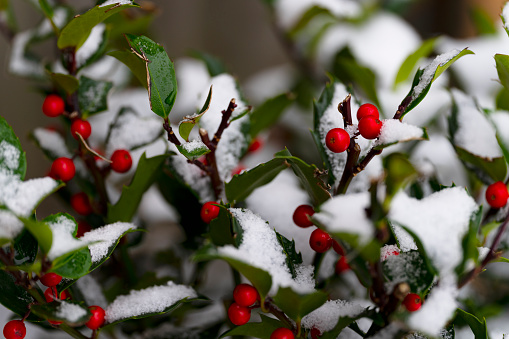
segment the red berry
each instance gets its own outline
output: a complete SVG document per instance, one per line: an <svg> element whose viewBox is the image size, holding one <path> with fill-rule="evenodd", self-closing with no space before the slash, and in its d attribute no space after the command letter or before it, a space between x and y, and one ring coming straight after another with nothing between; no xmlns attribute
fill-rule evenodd
<svg viewBox="0 0 509 339"><path fill-rule="evenodd" d="M73 195L70 199L70 203L72 207L78 214L86 216L87 215L91 214L93 211L90 201L87 194L83 192L81 192Z"/></svg>
<svg viewBox="0 0 509 339"><path fill-rule="evenodd" d="M61 180L65 182L70 181L74 177L75 173L75 167L73 162L70 158L62 157L56 159L52 164L50 172L50 177L56 180Z"/></svg>
<svg viewBox="0 0 509 339"><path fill-rule="evenodd" d="M359 121L358 128L359 132L364 138L369 139L374 139L378 137L380 133L383 124L380 120L372 116L366 116Z"/></svg>
<svg viewBox="0 0 509 339"><path fill-rule="evenodd" d="M509 193L506 185L502 181L498 181L488 186L485 196L488 203L491 207L496 208L500 208L505 206L509 197Z"/></svg>
<svg viewBox="0 0 509 339"><path fill-rule="evenodd" d="M248 284L240 284L235 287L235 288L233 292L233 297L236 303L241 306L246 307L248 307L252 305L257 301L258 297L258 293L256 289L252 286Z"/></svg>
<svg viewBox="0 0 509 339"><path fill-rule="evenodd" d="M208 224L209 223L218 216L219 212L220 212L220 208L214 204L218 204L214 201L209 201L202 205L201 212L200 211L201 218L204 222Z"/></svg>
<svg viewBox="0 0 509 339"><path fill-rule="evenodd" d="M75 133L79 133L85 140L89 138L90 136L92 131L90 123L88 121L79 119L76 119L72 122L71 127L71 134L74 138L78 140L79 138L77 134Z"/></svg>
<svg viewBox="0 0 509 339"><path fill-rule="evenodd" d="M236 325L243 325L247 323L250 319L251 314L251 310L249 308L241 306L236 303L232 303L229 308L228 311L228 316L231 322Z"/></svg>
<svg viewBox="0 0 509 339"><path fill-rule="evenodd" d="M335 266L335 271L337 275L339 275L346 271L350 269L350 267L346 260L346 258L345 256L341 256L337 262Z"/></svg>
<svg viewBox="0 0 509 339"><path fill-rule="evenodd" d="M59 293L59 297L58 295L55 299L55 294L56 294L53 288L47 288L44 293L45 298L48 303L56 299L63 300L70 298L70 297L69 293L65 290Z"/></svg>
<svg viewBox="0 0 509 339"><path fill-rule="evenodd" d="M348 133L345 129L339 128L335 128L330 130L327 134L325 139L327 148L331 151L335 153L340 153L345 151L349 147L350 143L350 137Z"/></svg>
<svg viewBox="0 0 509 339"><path fill-rule="evenodd" d="M311 248L315 251L321 253L323 253L330 249L332 245L332 239L328 233L320 229L315 229L311 234L309 242Z"/></svg>
<svg viewBox="0 0 509 339"><path fill-rule="evenodd" d="M422 304L422 301L419 295L414 293L409 293L405 298L403 301L403 304L409 312L413 312L419 310Z"/></svg>
<svg viewBox="0 0 509 339"><path fill-rule="evenodd" d="M126 172L131 168L132 164L132 159L130 153L126 150L121 149L113 152L111 159L112 163L111 164L111 169L116 172L120 173L124 173Z"/></svg>
<svg viewBox="0 0 509 339"><path fill-rule="evenodd" d="M252 153L258 151L263 145L263 144L260 138L255 138L251 143L249 146L247 151L250 153Z"/></svg>
<svg viewBox="0 0 509 339"><path fill-rule="evenodd" d="M52 273L47 273L39 278L42 284L48 287L52 287L56 286L61 282L62 278L61 276L55 273L51 272Z"/></svg>
<svg viewBox="0 0 509 339"><path fill-rule="evenodd" d="M42 110L45 115L49 117L56 117L64 113L65 109L65 104L63 100L60 96L53 94L49 94L51 95L46 96L42 106Z"/></svg>
<svg viewBox="0 0 509 339"><path fill-rule="evenodd" d="M241 165L237 166L237 167L233 169L232 174L232 175L236 175L241 174L245 169L246 171L246 167L245 167Z"/></svg>
<svg viewBox="0 0 509 339"><path fill-rule="evenodd" d="M321 335L320 329L319 331L316 327L313 327L310 332L311 336L312 339L318 339Z"/></svg>
<svg viewBox="0 0 509 339"><path fill-rule="evenodd" d="M335 240L333 238L333 242L332 246L335 252L340 255L343 256L345 255L345 252L341 245Z"/></svg>
<svg viewBox="0 0 509 339"><path fill-rule="evenodd" d="M270 339L293 339L295 338L294 334L290 329L281 327L273 331L270 337Z"/></svg>
<svg viewBox="0 0 509 339"><path fill-rule="evenodd" d="M6 339L21 339L25 337L26 335L26 328L24 322L20 320L14 320L10 321L5 325L3 330L3 334Z"/></svg>
<svg viewBox="0 0 509 339"><path fill-rule="evenodd" d="M99 306L90 306L89 309L92 314L91 318L89 320L85 325L89 328L93 330L97 329L103 325L105 321L105 311Z"/></svg>
<svg viewBox="0 0 509 339"><path fill-rule="evenodd" d="M63 321L56 321L48 319L47 321L52 325L55 326L57 326L63 323Z"/></svg>
<svg viewBox="0 0 509 339"><path fill-rule="evenodd" d="M81 237L86 233L90 231L91 231L91 226L85 221L80 221L78 224L77 235L76 233L76 238L80 238Z"/></svg>
<svg viewBox="0 0 509 339"><path fill-rule="evenodd" d="M360 121L363 117L367 116L371 116L377 119L379 118L379 112L377 108L377 107L372 104L368 103L367 103L360 106L357 112L357 120Z"/></svg>
<svg viewBox="0 0 509 339"><path fill-rule="evenodd" d="M301 205L296 208L296 209L293 214L293 220L296 225L300 227L305 228L313 225L313 223L310 219L310 218L315 212L312 206L308 205Z"/></svg>

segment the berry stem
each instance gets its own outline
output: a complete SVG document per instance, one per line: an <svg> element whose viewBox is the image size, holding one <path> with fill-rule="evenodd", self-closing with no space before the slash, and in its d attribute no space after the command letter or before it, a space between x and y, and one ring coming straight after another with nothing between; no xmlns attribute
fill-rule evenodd
<svg viewBox="0 0 509 339"><path fill-rule="evenodd" d="M336 195L345 194L348 187L350 183L353 178L358 172L356 172L356 166L361 150L359 145L355 141L352 137L351 139L349 147L347 151L348 155L347 156L347 160L344 171L341 178L340 182L336 191Z"/></svg>
<svg viewBox="0 0 509 339"><path fill-rule="evenodd" d="M273 304L271 299L267 298L265 301L263 309L267 310L267 311L275 316L281 321L291 328L295 328L291 320L287 317L285 313L283 312Z"/></svg>
<svg viewBox="0 0 509 339"><path fill-rule="evenodd" d="M212 151L210 152L215 152L216 149L219 142L224 131L229 125L229 120L232 116L233 112L237 106L235 103L235 99L233 98L232 98L229 104L227 109L222 111L222 119L220 124L212 140L211 139L211 144L212 148L208 148Z"/></svg>
<svg viewBox="0 0 509 339"><path fill-rule="evenodd" d="M342 114L344 123L345 130L347 126L351 126L353 123L352 124L351 107L351 94L348 94L346 98L340 103L338 105L338 111Z"/></svg>

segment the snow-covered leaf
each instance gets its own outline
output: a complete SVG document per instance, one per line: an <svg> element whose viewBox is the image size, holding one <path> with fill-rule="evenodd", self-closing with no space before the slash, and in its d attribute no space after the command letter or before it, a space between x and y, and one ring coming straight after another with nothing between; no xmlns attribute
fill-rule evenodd
<svg viewBox="0 0 509 339"><path fill-rule="evenodd" d="M65 300L67 301L53 301L49 303L36 304L31 307L31 311L36 315L42 318L57 321L62 321L71 326L79 326L85 324L90 318L92 314L84 304L73 301Z"/></svg>
<svg viewBox="0 0 509 339"><path fill-rule="evenodd" d="M410 287L410 291L420 294L426 292L430 287L433 282L434 274L429 271L425 261L422 256L418 251L411 251L407 252L402 252L398 255L389 255L383 263L384 273L388 279L386 283L386 289L391 292L396 285L396 284L406 282Z"/></svg>
<svg viewBox="0 0 509 339"><path fill-rule="evenodd" d="M378 150L382 149L395 144L415 140L429 140L427 133L425 128L423 128L407 124L397 119L389 119L383 120L383 124L378 139L374 142L373 147Z"/></svg>
<svg viewBox="0 0 509 339"><path fill-rule="evenodd" d="M107 110L107 97L109 92L113 85L111 82L99 81L83 76L80 77L78 92L78 101L83 117L85 117Z"/></svg>
<svg viewBox="0 0 509 339"><path fill-rule="evenodd" d="M228 209L218 204L220 209L219 215L214 219L210 222L208 234L213 244L217 246L223 246L228 244L233 245L238 245L242 238L242 229L238 227L238 223L235 218Z"/></svg>
<svg viewBox="0 0 509 339"><path fill-rule="evenodd" d="M275 304L287 315L293 320L298 321L308 314L322 306L328 300L328 294L322 291L317 291L306 294L297 293L291 287L283 288L280 287L277 293L273 298Z"/></svg>
<svg viewBox="0 0 509 339"><path fill-rule="evenodd" d="M298 268L303 262L302 258L302 254L297 252L295 248L295 242L292 238L292 241L291 241L276 231L276 235L279 242L286 256L286 261L288 268L289 268L293 278L297 277L297 272Z"/></svg>
<svg viewBox="0 0 509 339"><path fill-rule="evenodd" d="M26 156L21 147L20 141L19 140L12 129L4 118L0 116L0 170L9 172L17 176L22 180L25 176L26 170Z"/></svg>
<svg viewBox="0 0 509 339"><path fill-rule="evenodd" d="M181 154L185 156L186 158L191 160L195 160L209 153L210 153L210 149L201 141L197 140L192 140L194 141L187 142L177 146L177 148Z"/></svg>

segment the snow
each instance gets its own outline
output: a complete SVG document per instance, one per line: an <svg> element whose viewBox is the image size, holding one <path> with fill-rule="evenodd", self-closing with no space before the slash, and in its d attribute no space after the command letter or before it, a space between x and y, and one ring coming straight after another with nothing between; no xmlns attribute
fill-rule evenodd
<svg viewBox="0 0 509 339"><path fill-rule="evenodd" d="M76 53L77 67L80 67L86 63L88 59L92 57L96 53L100 47L103 41L103 35L106 28L105 24L101 23L93 27L90 34L84 44L78 49Z"/></svg>
<svg viewBox="0 0 509 339"><path fill-rule="evenodd" d="M51 249L48 253L48 259L53 260L65 254L73 251L87 246L88 242L78 239L74 238L73 234L75 230L76 226L75 220L65 215L62 215L57 218L55 222L49 222L47 223L51 230L53 236Z"/></svg>
<svg viewBox="0 0 509 339"><path fill-rule="evenodd" d="M424 133L422 129L416 126L410 125L406 123L401 122L397 119L389 119L383 120L383 124L378 140L374 144L374 146L381 145L386 145L398 142L402 142L412 140L420 139L424 137Z"/></svg>
<svg viewBox="0 0 509 339"><path fill-rule="evenodd" d="M296 77L295 71L289 64L285 64L269 68L258 72L243 83L243 88L247 97L256 105L262 104L265 101L279 94L288 92L288 88L292 88Z"/></svg>
<svg viewBox="0 0 509 339"><path fill-rule="evenodd" d="M49 129L43 128L36 128L32 133L37 142L43 150L49 153L53 158L57 158L62 157L72 158L72 154L68 149L62 136L57 132Z"/></svg>
<svg viewBox="0 0 509 339"><path fill-rule="evenodd" d="M21 153L18 148L4 140L0 141L0 160L2 160L2 165L8 169L13 171L17 169L19 165L19 158L21 157Z"/></svg>
<svg viewBox="0 0 509 339"><path fill-rule="evenodd" d="M381 248L380 259L381 261L385 261L388 257L396 255L395 254L395 252L399 254L400 253L400 249L395 245L385 245L385 246Z"/></svg>
<svg viewBox="0 0 509 339"><path fill-rule="evenodd" d="M166 285L156 286L136 291L134 290L127 295L118 296L106 309L106 321L110 323L123 319L132 317L141 316L145 314L162 312L167 308L179 301L186 298L196 298L197 294L192 288L184 285L178 285L170 281Z"/></svg>
<svg viewBox="0 0 509 339"><path fill-rule="evenodd" d="M504 28L509 31L509 3L506 3L503 8L501 15L503 22Z"/></svg>
<svg viewBox="0 0 509 339"><path fill-rule="evenodd" d="M444 66L448 62L458 55L462 50L454 49L450 51L437 56L431 63L424 68L419 80L418 84L413 88L411 95L414 101L431 83L439 66Z"/></svg>
<svg viewBox="0 0 509 339"><path fill-rule="evenodd" d="M320 212L316 213L312 216L312 220L314 220L319 224L324 226L329 233L351 233L359 236L360 243L366 243L373 237L375 228L371 221L368 217L365 209L370 206L370 196L369 192L362 192L336 196L322 204L320 208Z"/></svg>
<svg viewBox="0 0 509 339"><path fill-rule="evenodd" d="M87 242L93 242L97 241L99 242L88 246L91 254L92 262L96 263L100 262L103 258L107 256L110 247L114 245L124 233L130 230L133 230L137 228L134 224L122 222L119 222L111 224L93 230L84 234L81 238L82 241Z"/></svg>
<svg viewBox="0 0 509 339"><path fill-rule="evenodd" d="M193 141L187 142L182 144L182 146L186 151L190 153L201 150L206 149L207 149L207 147L202 141L196 140L191 140Z"/></svg>
<svg viewBox="0 0 509 339"><path fill-rule="evenodd" d="M107 307L108 303L103 293L102 287L98 283L90 274L89 274L82 277L76 281L76 284L84 298L88 306L96 305L102 307L103 309Z"/></svg>
<svg viewBox="0 0 509 339"><path fill-rule="evenodd" d="M469 221L473 212L477 210L477 206L475 202L462 187L455 187L442 190L420 200L412 198L403 192L398 193L393 199L388 217L395 225L396 230L399 224L405 226L410 230L420 239L428 256L436 269L440 272L441 276L448 276L453 274L455 268L463 259L462 240L464 234L468 231ZM401 249L406 251L400 243Z"/></svg>
<svg viewBox="0 0 509 339"><path fill-rule="evenodd" d="M44 69L42 65L35 61L25 57L25 51L28 44L33 36L33 32L29 31L25 31L15 35L12 41L12 46L11 53L9 61L9 70L13 73L22 76L33 76L40 77L44 76Z"/></svg>
<svg viewBox="0 0 509 339"><path fill-rule="evenodd" d="M23 229L23 223L13 214L6 210L0 209L0 239L14 239Z"/></svg>
<svg viewBox="0 0 509 339"><path fill-rule="evenodd" d="M55 314L59 319L64 319L70 322L76 322L82 318L87 315L87 312L82 306L63 301L62 301L58 307Z"/></svg>
<svg viewBox="0 0 509 339"><path fill-rule="evenodd" d="M273 229L267 222L249 210L244 210L237 208L230 208L230 211L238 221L243 231L242 242L237 249L231 245L221 247L217 248L220 255L244 262L252 266L257 267L269 273L272 278L272 286L270 292L272 294L276 293L279 287L290 287L295 291L302 294L314 292L313 266L301 265L297 268L297 275L294 280L286 263L286 257Z"/></svg>
<svg viewBox="0 0 509 339"><path fill-rule="evenodd" d="M501 157L502 153L496 138L496 131L482 112L480 112L473 98L465 94L458 90L452 89L452 95L457 107L457 115L458 129L454 137L454 143L458 146L468 151L473 154L486 158L492 158Z"/></svg>
<svg viewBox="0 0 509 339"><path fill-rule="evenodd" d="M320 307L302 318L302 327L309 329L315 327L322 333L332 330L336 325L339 319L339 318L348 317L352 318L356 317L366 309L360 305L343 300L329 300Z"/></svg>
<svg viewBox="0 0 509 339"><path fill-rule="evenodd" d="M128 5L133 4L133 1L131 0L106 0L105 2L100 5L99 6L99 7L103 7L114 4L123 5Z"/></svg>
<svg viewBox="0 0 509 339"><path fill-rule="evenodd" d="M492 122L496 128L497 134L500 138L501 142L509 149L509 129L503 127L509 126L509 113L506 111L497 111L489 114L489 118Z"/></svg>

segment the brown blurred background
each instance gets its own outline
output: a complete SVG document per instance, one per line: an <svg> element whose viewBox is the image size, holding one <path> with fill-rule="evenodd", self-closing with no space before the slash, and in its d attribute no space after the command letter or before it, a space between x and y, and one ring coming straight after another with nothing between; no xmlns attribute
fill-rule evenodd
<svg viewBox="0 0 509 339"><path fill-rule="evenodd" d="M270 27L268 12L260 0L161 0L153 1L160 9L153 26L153 39L163 44L172 59L182 56L192 49L205 51L217 56L223 60L234 75L242 80L262 69L288 62L283 50L279 45ZM38 126L45 126L52 122L41 113L42 96L34 90L30 81L15 77L7 73L7 63L10 50L9 44L4 37L0 37L0 114L12 125L28 155L28 177L44 176L49 167L49 163L42 154L27 138L28 132ZM476 34L470 19L469 10L474 6L479 6L496 19L505 0L421 0L415 2L410 10L404 13L407 20L415 26L424 37L444 33L457 37L467 37ZM12 0L18 17L19 25L22 30L30 27L41 18L28 1ZM67 2L80 8L93 6L94 1L75 0Z"/></svg>

